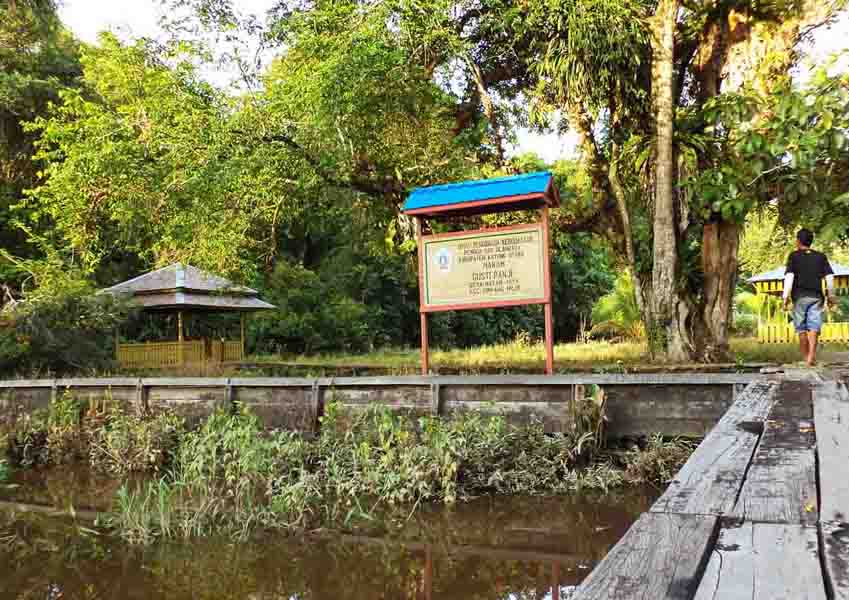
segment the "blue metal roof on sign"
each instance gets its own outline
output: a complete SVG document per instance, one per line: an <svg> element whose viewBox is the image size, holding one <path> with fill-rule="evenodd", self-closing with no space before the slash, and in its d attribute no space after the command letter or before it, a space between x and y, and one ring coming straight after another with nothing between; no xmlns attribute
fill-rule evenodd
<svg viewBox="0 0 849 600"><path fill-rule="evenodd" d="M412 191L404 205L404 210L409 211L449 205L459 205L467 203L535 194L543 195L552 179L552 173L545 171L520 175L439 185L417 188Z"/></svg>

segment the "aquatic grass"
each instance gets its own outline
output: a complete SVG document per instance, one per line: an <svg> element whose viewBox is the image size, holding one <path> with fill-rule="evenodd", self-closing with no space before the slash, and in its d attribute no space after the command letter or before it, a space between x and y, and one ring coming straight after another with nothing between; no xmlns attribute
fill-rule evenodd
<svg viewBox="0 0 849 600"><path fill-rule="evenodd" d="M7 451L12 464L22 467L31 467L48 463L50 459L48 444L48 427L47 410L37 410L19 418L14 429L9 435L7 445Z"/></svg>
<svg viewBox="0 0 849 600"><path fill-rule="evenodd" d="M162 479L144 484L138 488L132 488L126 483L119 488L116 494L114 511L107 520L106 524L120 531L122 537L131 543L146 545L161 537L173 537L175 532L173 525L175 516L174 487Z"/></svg>
<svg viewBox="0 0 849 600"><path fill-rule="evenodd" d="M105 411L90 415L85 427L89 438L88 458L91 465L96 469L119 476L132 472L160 472L171 462L179 440L185 429L184 419L170 412L164 411L151 414L140 414L126 411L121 405L109 407Z"/></svg>
<svg viewBox="0 0 849 600"><path fill-rule="evenodd" d="M692 453L697 444L694 440L683 438L667 439L657 433L648 437L644 446L636 446L629 450L625 456L625 468L624 477L625 481L631 484L641 484L648 483L664 487L677 473Z"/></svg>
<svg viewBox="0 0 849 600"><path fill-rule="evenodd" d="M242 539L259 528L276 528L289 531L329 526L351 528L385 514L412 514L422 503L451 504L483 495L529 495L565 493L578 489L607 489L622 483L622 473L611 465L592 464L600 447L599 424L603 412L592 397L578 402L576 428L564 434L546 434L540 421L513 426L502 416L486 416L472 412L446 418L400 414L384 406L370 406L361 411L345 412L334 402L327 403L319 436L309 440L289 431L264 432L258 419L242 409L233 415L219 410L196 430L184 434L169 475L157 484L169 488L167 495L160 489L123 492L115 510L153 512L154 498L168 496L162 510L170 511L169 528L158 525L165 517L117 516L113 524L129 540L144 544L160 536L199 536L222 532ZM151 533L138 533L145 526Z"/></svg>

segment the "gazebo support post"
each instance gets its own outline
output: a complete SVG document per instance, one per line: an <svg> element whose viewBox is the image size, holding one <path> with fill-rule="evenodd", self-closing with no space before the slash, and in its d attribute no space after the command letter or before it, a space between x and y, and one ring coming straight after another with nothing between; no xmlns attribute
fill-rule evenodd
<svg viewBox="0 0 849 600"><path fill-rule="evenodd" d="M178 362L180 366L184 366L184 354L183 343L184 339L183 328L183 312L181 309L178 313L177 327L178 331Z"/></svg>
<svg viewBox="0 0 849 600"><path fill-rule="evenodd" d="M240 360L245 360L245 343L246 321L246 313L242 312L240 315L240 333L241 349Z"/></svg>

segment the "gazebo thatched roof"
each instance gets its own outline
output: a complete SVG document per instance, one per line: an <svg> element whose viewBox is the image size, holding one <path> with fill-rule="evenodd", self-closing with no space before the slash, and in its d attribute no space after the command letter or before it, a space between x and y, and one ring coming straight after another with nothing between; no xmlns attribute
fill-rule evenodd
<svg viewBox="0 0 849 600"><path fill-rule="evenodd" d="M259 299L257 291L247 287L237 285L224 278L181 263L177 263L145 274L102 290L103 293L129 297L131 302L146 309L199 309L223 311L255 311L275 308L275 306Z"/></svg>

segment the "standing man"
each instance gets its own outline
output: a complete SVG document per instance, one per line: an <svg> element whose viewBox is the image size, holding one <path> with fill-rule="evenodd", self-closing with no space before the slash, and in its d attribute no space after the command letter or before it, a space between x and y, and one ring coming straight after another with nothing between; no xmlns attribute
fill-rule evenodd
<svg viewBox="0 0 849 600"><path fill-rule="evenodd" d="M796 244L797 250L788 255L783 292L784 308L788 310L792 297L794 327L800 338L800 347L803 358L809 367L815 364L818 339L822 326L823 304L825 300L822 290L822 282L825 277L828 292L827 299L829 305L834 305L834 276L828 260L824 254L811 249L814 238L813 232L802 228L797 235Z"/></svg>

